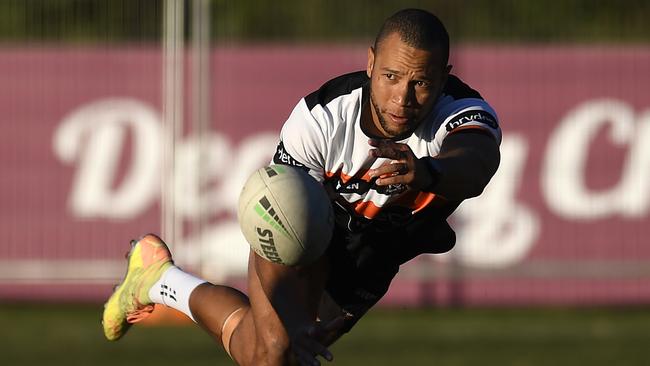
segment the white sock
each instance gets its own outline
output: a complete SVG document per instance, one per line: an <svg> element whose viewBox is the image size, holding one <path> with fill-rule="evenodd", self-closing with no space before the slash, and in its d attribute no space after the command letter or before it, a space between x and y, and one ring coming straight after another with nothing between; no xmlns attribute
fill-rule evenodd
<svg viewBox="0 0 650 366"><path fill-rule="evenodd" d="M172 266L163 273L158 281L153 285L149 291L149 296L152 302L169 306L184 313L191 319L196 322L191 312L189 305L189 299L192 292L195 288L208 281L198 278L183 271L176 266Z"/></svg>

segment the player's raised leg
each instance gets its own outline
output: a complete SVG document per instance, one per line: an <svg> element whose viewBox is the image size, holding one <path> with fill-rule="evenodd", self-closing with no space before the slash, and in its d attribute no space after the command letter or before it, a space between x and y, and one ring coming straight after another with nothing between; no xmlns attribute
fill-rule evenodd
<svg viewBox="0 0 650 366"><path fill-rule="evenodd" d="M148 317L153 311L155 303L169 306L182 312L195 321L194 316L189 304L190 296L199 288L199 293L205 291L220 293L221 301L213 305L213 311L217 317L234 309L248 306L248 301L245 295L238 291L229 287L212 285L203 280L189 274L174 266L171 254L163 241L153 234L149 234L136 241L131 242L132 247L127 256L128 260L127 272L124 279L116 288L114 292L105 305L102 321L105 335L108 340L116 340L120 338L127 332L131 325Z"/></svg>
<svg viewBox="0 0 650 366"><path fill-rule="evenodd" d="M147 317L154 309L153 304L149 296L149 290L161 277L163 273L173 266L171 255L166 245L157 237L153 235L147 235L138 240L132 240L130 250L127 255L128 264L126 274L123 280L115 289L109 300L105 303L102 321L104 333L107 339L112 341L120 339L128 330L132 324L140 321Z"/></svg>
<svg viewBox="0 0 650 366"><path fill-rule="evenodd" d="M154 235L147 235L135 243L129 253L128 269L125 278L105 305L103 321L105 335L110 340L116 340L123 336L131 325L147 317L153 310L153 303L165 304L183 312L195 321L223 346L240 365L286 365L289 361L289 336L286 329L298 329L300 325L308 325L316 316L317 306L325 276L314 276L310 273L321 273L315 264L314 270L301 270L271 263L253 254L249 265L249 289L252 305L244 294L233 288L211 284L184 272L173 265L170 253L163 241ZM323 346L306 339L307 344L300 347L304 361L299 364L311 365L316 353L330 357ZM269 298L274 299L273 304L285 314L282 322ZM263 281L258 274L258 267L263 274ZM270 296L264 291L269 290Z"/></svg>

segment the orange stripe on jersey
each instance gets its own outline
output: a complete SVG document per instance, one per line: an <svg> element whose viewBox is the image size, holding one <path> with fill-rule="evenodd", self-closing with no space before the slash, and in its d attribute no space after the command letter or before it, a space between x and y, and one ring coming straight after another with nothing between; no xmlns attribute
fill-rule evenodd
<svg viewBox="0 0 650 366"><path fill-rule="evenodd" d="M431 202L432 202L436 195L432 193L416 191L408 191L398 199L391 204L410 208L415 212L419 211L425 207Z"/></svg>
<svg viewBox="0 0 650 366"><path fill-rule="evenodd" d="M432 193L425 192L409 191L397 200L388 204L391 206L400 206L409 208L413 210L413 214L428 206L437 196ZM371 219L378 215L382 208L382 207L377 206L371 201L362 201L360 200L351 204L354 210L357 214L365 217Z"/></svg>
<svg viewBox="0 0 650 366"><path fill-rule="evenodd" d="M415 213L421 210L430 204L436 197L436 195L432 193L426 192L420 192L413 203L413 204L414 205L410 207L412 208L414 213Z"/></svg>
<svg viewBox="0 0 650 366"><path fill-rule="evenodd" d="M358 201L352 204L355 212L360 215L370 219L374 218L381 210L381 207L376 206L372 201Z"/></svg>
<svg viewBox="0 0 650 366"><path fill-rule="evenodd" d="M411 209L414 213L419 211L428 206L436 198L441 198L432 193L417 191L407 191L402 194L394 201L387 204L390 206L399 206ZM348 202L343 200L346 206L351 207L356 214L371 219L377 216L383 207L377 206L374 202L361 200L354 202ZM325 172L326 180L339 179L345 184L355 177L344 174L340 170L336 172ZM368 173L368 169L366 169L361 177L357 174L356 178L368 182L372 180Z"/></svg>
<svg viewBox="0 0 650 366"><path fill-rule="evenodd" d="M475 130L481 130L485 132L488 135L492 136L492 133L486 128L482 126L472 125L468 125L470 126L464 126L458 127L449 132L448 135L450 135L458 132L472 129Z"/></svg>

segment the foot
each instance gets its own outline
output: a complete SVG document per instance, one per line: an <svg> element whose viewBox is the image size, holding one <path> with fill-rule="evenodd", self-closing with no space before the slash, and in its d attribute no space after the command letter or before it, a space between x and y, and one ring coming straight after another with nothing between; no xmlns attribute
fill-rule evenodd
<svg viewBox="0 0 650 366"><path fill-rule="evenodd" d="M117 340L125 334L132 324L143 320L153 312L154 306L149 297L149 290L160 278L163 272L173 265L171 254L165 243L158 237L152 234L148 234L137 241L131 240L131 249L127 255L128 263L127 271L123 280L116 288L111 296L105 304L102 321L104 333L107 339L111 341Z"/></svg>

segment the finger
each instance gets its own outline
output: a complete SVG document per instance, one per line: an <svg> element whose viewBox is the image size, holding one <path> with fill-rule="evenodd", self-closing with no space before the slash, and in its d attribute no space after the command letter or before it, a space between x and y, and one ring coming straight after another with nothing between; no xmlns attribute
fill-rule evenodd
<svg viewBox="0 0 650 366"><path fill-rule="evenodd" d="M317 341L311 338L306 338L301 340L299 345L297 349L303 354L308 354L311 358L315 358L316 355L319 355L329 361L333 361L333 356L331 352L323 345Z"/></svg>
<svg viewBox="0 0 650 366"><path fill-rule="evenodd" d="M391 140L373 139L372 138L368 140L369 145L374 146L372 147L377 147L383 143L385 144L387 142L391 142Z"/></svg>
<svg viewBox="0 0 650 366"><path fill-rule="evenodd" d="M314 355L303 349L297 348L296 347L293 351L296 359L300 365L301 366L320 366L320 362L316 359Z"/></svg>
<svg viewBox="0 0 650 366"><path fill-rule="evenodd" d="M331 362L333 360L333 356L331 352L326 347L321 344L317 342L312 340L311 342L310 340L310 349L315 351L314 354L322 356L326 360Z"/></svg>
<svg viewBox="0 0 650 366"><path fill-rule="evenodd" d="M403 175L396 175L394 176L382 178L378 178L375 182L376 185L381 186L385 186L393 184L407 184L409 183L407 177Z"/></svg>
<svg viewBox="0 0 650 366"><path fill-rule="evenodd" d="M378 148L369 150L369 156L375 158L384 158L394 160L402 160L405 156L403 152L393 148L380 147L382 148Z"/></svg>
<svg viewBox="0 0 650 366"><path fill-rule="evenodd" d="M394 142L390 140L386 140L370 139L369 144L376 148L369 151L369 155L376 158L379 157L387 158L395 160L398 160L404 156L403 152L403 148L408 146L403 144L399 144Z"/></svg>
<svg viewBox="0 0 650 366"><path fill-rule="evenodd" d="M311 365L315 359L315 354L311 352L303 345L296 342L292 347L292 351L295 358L301 365Z"/></svg>
<svg viewBox="0 0 650 366"><path fill-rule="evenodd" d="M327 329L319 326L313 326L308 329L308 334L311 338L304 338L301 340L302 346L315 355L317 354L323 356L326 360L331 361L333 358L333 356L326 346L319 342L326 337Z"/></svg>
<svg viewBox="0 0 650 366"><path fill-rule="evenodd" d="M408 165L405 163L391 163L393 164L388 164L381 166L378 168L369 170L368 173L371 178L380 177L388 177L400 174L404 174L408 172Z"/></svg>

